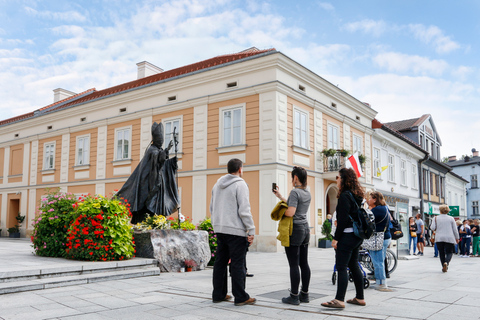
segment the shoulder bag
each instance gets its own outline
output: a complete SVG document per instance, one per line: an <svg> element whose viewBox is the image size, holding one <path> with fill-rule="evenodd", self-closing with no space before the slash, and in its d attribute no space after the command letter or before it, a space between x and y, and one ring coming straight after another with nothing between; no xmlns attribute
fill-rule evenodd
<svg viewBox="0 0 480 320"><path fill-rule="evenodd" d="M374 234L369 239L365 239L363 242L362 247L370 251L377 251L382 250L384 241L384 233L389 225L388 221L385 226L384 231L380 232L374 232ZM379 224L385 220L389 216L389 212L387 211L385 216L379 223Z"/></svg>

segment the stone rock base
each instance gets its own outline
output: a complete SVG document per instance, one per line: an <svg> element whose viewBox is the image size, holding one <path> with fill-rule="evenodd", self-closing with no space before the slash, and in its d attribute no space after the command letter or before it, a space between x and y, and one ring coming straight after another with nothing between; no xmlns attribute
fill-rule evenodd
<svg viewBox="0 0 480 320"><path fill-rule="evenodd" d="M207 231L199 230L192 231L174 230L152 230L145 232L135 232L134 237L137 257L154 258L159 262L160 272L178 272L185 266L184 262L191 259L195 261L197 265L193 270L204 269L207 265L211 257Z"/></svg>

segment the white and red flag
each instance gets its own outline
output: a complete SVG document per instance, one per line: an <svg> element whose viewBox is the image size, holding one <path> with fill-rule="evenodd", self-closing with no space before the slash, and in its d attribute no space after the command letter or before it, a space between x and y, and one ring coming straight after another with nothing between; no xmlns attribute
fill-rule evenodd
<svg viewBox="0 0 480 320"><path fill-rule="evenodd" d="M356 173L358 178L360 178L363 174L361 167L360 161L358 156L358 152L355 152L352 156L348 157L347 161L346 162L346 168L352 168Z"/></svg>

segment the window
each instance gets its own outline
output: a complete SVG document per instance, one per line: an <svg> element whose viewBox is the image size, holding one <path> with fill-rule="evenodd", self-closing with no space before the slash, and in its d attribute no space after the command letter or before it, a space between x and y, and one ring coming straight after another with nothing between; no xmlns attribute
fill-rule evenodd
<svg viewBox="0 0 480 320"><path fill-rule="evenodd" d="M115 160L125 160L130 158L131 138L131 128L122 128L116 130L115 150L116 150Z"/></svg>
<svg viewBox="0 0 480 320"><path fill-rule="evenodd" d="M478 188L478 179L476 173L475 175L471 175L471 179L470 184L471 184L471 188Z"/></svg>
<svg viewBox="0 0 480 320"><path fill-rule="evenodd" d="M55 144L54 142L52 143L45 143L44 146L44 168L45 170L54 169L55 151Z"/></svg>
<svg viewBox="0 0 480 320"><path fill-rule="evenodd" d="M434 193L438 196L441 196L441 190L440 177L441 176L437 175L435 177L435 186L436 192Z"/></svg>
<svg viewBox="0 0 480 320"><path fill-rule="evenodd" d="M179 142L178 147L180 152L181 143L181 139L182 130L181 132L182 126L182 119L180 118L174 118L170 119L167 119L162 121L164 126L164 148L167 148L170 141L173 141L173 133L175 128L176 137L178 142ZM171 152L174 152L175 145L171 150Z"/></svg>
<svg viewBox="0 0 480 320"><path fill-rule="evenodd" d="M420 134L420 145L422 148L423 150L424 148L424 138L423 134Z"/></svg>
<svg viewBox="0 0 480 320"><path fill-rule="evenodd" d="M401 160L401 185L406 186L407 184L407 173L406 162L405 160Z"/></svg>
<svg viewBox="0 0 480 320"><path fill-rule="evenodd" d="M373 151L373 158L374 174L378 177L382 176L381 175L381 165L380 150L376 148L374 148Z"/></svg>
<svg viewBox="0 0 480 320"><path fill-rule="evenodd" d="M77 137L77 145L76 150L77 158L76 165L85 165L89 164L89 157L90 137L88 136L80 136L82 137Z"/></svg>
<svg viewBox="0 0 480 320"><path fill-rule="evenodd" d="M328 141L328 149L339 149L339 128L331 124L329 124L327 125L328 129L327 135Z"/></svg>
<svg viewBox="0 0 480 320"><path fill-rule="evenodd" d="M413 164L412 164L411 168L412 172L411 178L412 176L412 180L411 184L413 189L417 189L418 185L417 184L418 179L417 178L417 166Z"/></svg>
<svg viewBox="0 0 480 320"><path fill-rule="evenodd" d="M446 199L446 203L451 203L452 199L451 191L449 191L448 194L448 198Z"/></svg>
<svg viewBox="0 0 480 320"><path fill-rule="evenodd" d="M306 149L308 149L308 117L307 113L295 108L294 109L294 145Z"/></svg>
<svg viewBox="0 0 480 320"><path fill-rule="evenodd" d="M225 147L239 145L244 144L245 128L245 105L240 107L230 107L224 108L220 110L221 116L221 141L220 146Z"/></svg>
<svg viewBox="0 0 480 320"><path fill-rule="evenodd" d="M423 192L424 194L428 194L428 171L425 169L423 169Z"/></svg>
<svg viewBox="0 0 480 320"><path fill-rule="evenodd" d="M434 177L434 173L432 172L430 172L430 181L429 185L430 187L429 191L430 195L433 195L433 189L434 183L433 185Z"/></svg>
<svg viewBox="0 0 480 320"><path fill-rule="evenodd" d="M362 137L354 134L353 137L353 153L358 152L360 156L361 153L362 155Z"/></svg>
<svg viewBox="0 0 480 320"><path fill-rule="evenodd" d="M395 181L395 172L394 155L389 154L388 157L388 181L393 182Z"/></svg>
<svg viewBox="0 0 480 320"><path fill-rule="evenodd" d="M479 201L472 201L472 214L475 215L479 215Z"/></svg>

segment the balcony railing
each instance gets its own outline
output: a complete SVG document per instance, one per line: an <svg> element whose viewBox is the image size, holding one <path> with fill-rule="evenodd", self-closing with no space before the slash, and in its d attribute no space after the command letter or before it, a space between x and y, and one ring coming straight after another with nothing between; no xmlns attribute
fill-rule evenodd
<svg viewBox="0 0 480 320"><path fill-rule="evenodd" d="M337 152L332 156L324 156L324 172L331 172L338 171L345 166L346 157L342 156L342 152Z"/></svg>

